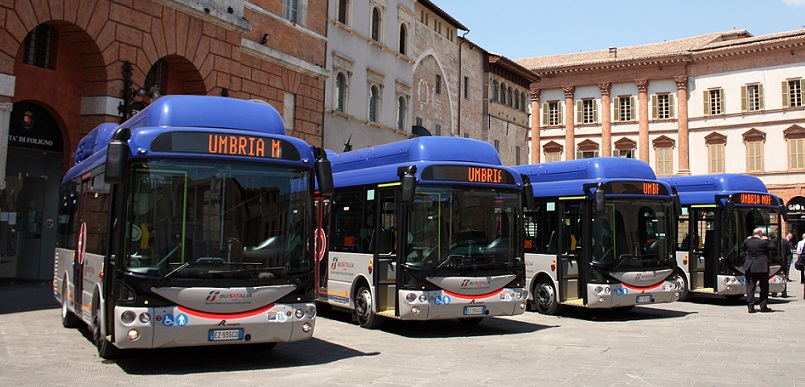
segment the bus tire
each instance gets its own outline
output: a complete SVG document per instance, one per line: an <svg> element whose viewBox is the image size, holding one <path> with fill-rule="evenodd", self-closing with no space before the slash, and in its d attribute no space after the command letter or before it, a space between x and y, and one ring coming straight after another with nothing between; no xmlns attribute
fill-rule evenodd
<svg viewBox="0 0 805 387"><path fill-rule="evenodd" d="M77 328L81 326L82 322L73 312L69 310L68 305L69 302L67 290L66 279L62 287L61 306L61 319L63 327L68 328Z"/></svg>
<svg viewBox="0 0 805 387"><path fill-rule="evenodd" d="M534 307L540 314L555 315L561 311L561 306L558 301L556 289L553 283L550 279L543 277L538 280L533 291Z"/></svg>
<svg viewBox="0 0 805 387"><path fill-rule="evenodd" d="M680 288L680 292L679 301L688 301L692 298L692 294L689 290L689 284L686 277L684 273L680 272L677 275L677 283Z"/></svg>
<svg viewBox="0 0 805 387"><path fill-rule="evenodd" d="M354 302L355 306L355 310L354 311L357 322L361 327L369 329L377 329L382 323L382 317L375 314L372 307L372 297L370 289L366 285L361 285L356 294Z"/></svg>
<svg viewBox="0 0 805 387"><path fill-rule="evenodd" d="M104 359L116 359L120 354L120 350L107 340L101 331L100 314L100 309L96 306L92 319L92 334L93 340L97 348L99 356ZM97 305L98 303L93 302L93 304Z"/></svg>

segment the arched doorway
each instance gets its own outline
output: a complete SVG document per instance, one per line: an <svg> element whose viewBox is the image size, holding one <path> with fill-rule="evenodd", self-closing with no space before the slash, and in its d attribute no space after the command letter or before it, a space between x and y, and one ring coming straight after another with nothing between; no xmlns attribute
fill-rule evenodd
<svg viewBox="0 0 805 387"><path fill-rule="evenodd" d="M787 225L787 231L794 233L794 243L802 239L802 236L805 231L805 197L799 196L795 196L787 202L787 212L788 216Z"/></svg>
<svg viewBox="0 0 805 387"><path fill-rule="evenodd" d="M46 280L52 277L54 251L58 226L58 197L60 178L63 167L63 140L58 122L46 108L32 101L22 101L14 104L10 119L8 145L8 161L6 169L6 188L0 192L0 278L10 278Z"/></svg>

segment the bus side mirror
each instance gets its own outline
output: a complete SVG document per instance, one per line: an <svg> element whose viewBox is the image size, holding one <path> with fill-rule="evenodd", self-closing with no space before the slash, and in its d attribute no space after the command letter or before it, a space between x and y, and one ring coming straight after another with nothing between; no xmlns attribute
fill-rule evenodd
<svg viewBox="0 0 805 387"><path fill-rule="evenodd" d="M415 171L416 173L416 166L411 165L413 166L401 167L398 170L398 174L401 178L401 197L400 199L402 204L413 204L415 196L416 180Z"/></svg>
<svg viewBox="0 0 805 387"><path fill-rule="evenodd" d="M105 171L105 182L110 185L117 184L121 184L125 179L127 168L127 158L130 151L127 142L131 132L125 128L120 128L115 133L113 138L107 146L106 164Z"/></svg>
<svg viewBox="0 0 805 387"><path fill-rule="evenodd" d="M674 209L677 219L678 218L682 215L682 207L679 195L675 193L674 193L673 197L673 201Z"/></svg>
<svg viewBox="0 0 805 387"><path fill-rule="evenodd" d="M526 175L521 175L524 183L524 193L525 205L527 209L532 209L535 207L535 203L533 191L533 187L528 176Z"/></svg>
<svg viewBox="0 0 805 387"><path fill-rule="evenodd" d="M318 189L321 195L326 196L332 196L334 189L334 185L332 173L332 166L326 155L325 151L320 148L315 148L314 152L317 158L315 162L315 172L318 185Z"/></svg>
<svg viewBox="0 0 805 387"><path fill-rule="evenodd" d="M605 194L602 188L602 187L599 186L596 190L594 194L594 198L595 212L598 213L604 213L605 211Z"/></svg>

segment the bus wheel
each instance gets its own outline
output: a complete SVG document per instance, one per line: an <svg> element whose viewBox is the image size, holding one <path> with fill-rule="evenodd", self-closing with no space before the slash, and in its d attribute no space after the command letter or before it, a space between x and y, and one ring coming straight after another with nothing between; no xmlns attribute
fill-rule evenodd
<svg viewBox="0 0 805 387"><path fill-rule="evenodd" d="M677 273L677 284L680 288L680 292L679 301L689 301L691 298L691 293L689 290L689 286L688 282L684 273Z"/></svg>
<svg viewBox="0 0 805 387"><path fill-rule="evenodd" d="M373 329L378 328L382 322L381 317L375 314L372 308L372 296L369 288L365 286L361 286L358 290L355 300L355 316L360 326L364 328Z"/></svg>
<svg viewBox="0 0 805 387"><path fill-rule="evenodd" d="M550 279L541 278L535 286L534 295L534 305L539 313L544 314L553 315L558 314L561 308L558 302L555 286Z"/></svg>
<svg viewBox="0 0 805 387"><path fill-rule="evenodd" d="M68 328L76 328L80 326L82 322L73 312L68 309L68 303L67 286L63 285L62 291L61 304L61 318L63 327Z"/></svg>
<svg viewBox="0 0 805 387"><path fill-rule="evenodd" d="M101 332L100 315L101 314L99 308L96 309L92 319L92 332L93 340L98 350L99 356L104 359L116 359L119 355L119 349L106 339Z"/></svg>

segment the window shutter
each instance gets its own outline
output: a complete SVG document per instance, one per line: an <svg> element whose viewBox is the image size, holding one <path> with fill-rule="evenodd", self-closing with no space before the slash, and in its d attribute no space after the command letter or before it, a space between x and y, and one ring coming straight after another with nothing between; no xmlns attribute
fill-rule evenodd
<svg viewBox="0 0 805 387"><path fill-rule="evenodd" d="M785 109L786 108L790 107L789 94L789 85L788 81L783 81L781 86L782 94L782 105Z"/></svg>
<svg viewBox="0 0 805 387"><path fill-rule="evenodd" d="M744 111L744 112L748 110L747 91L747 86L745 85L741 87L741 110Z"/></svg>
<svg viewBox="0 0 805 387"><path fill-rule="evenodd" d="M703 105L704 115L710 115L711 113L710 98L710 93L708 90L704 90L706 91L703 91Z"/></svg>
<svg viewBox="0 0 805 387"><path fill-rule="evenodd" d="M619 157L620 155L619 150L616 149L612 151L612 156L615 157Z"/></svg>
<svg viewBox="0 0 805 387"><path fill-rule="evenodd" d="M658 104L658 100L659 96L657 95L653 95L652 98L652 118L654 119L658 119L659 114L658 109L659 111Z"/></svg>
<svg viewBox="0 0 805 387"><path fill-rule="evenodd" d="M629 117L631 121L632 121L636 120L635 109L636 102L634 96L630 96L632 97L629 97L630 101L629 110Z"/></svg>
<svg viewBox="0 0 805 387"><path fill-rule="evenodd" d="M597 105L598 105L596 100L592 100L592 104L591 102L592 108L592 117L593 123L598 123L597 110Z"/></svg>
<svg viewBox="0 0 805 387"><path fill-rule="evenodd" d="M718 100L719 106L719 113L721 114L725 114L726 112L726 107L724 102L725 100L725 93L724 89L719 89L719 102Z"/></svg>
<svg viewBox="0 0 805 387"><path fill-rule="evenodd" d="M577 100L579 101L576 101L576 124L581 124L582 122L583 114L583 103L581 100Z"/></svg>
<svg viewBox="0 0 805 387"><path fill-rule="evenodd" d="M563 116L564 110L561 102L557 102L557 124L562 125L564 125Z"/></svg>
<svg viewBox="0 0 805 387"><path fill-rule="evenodd" d="M579 151L576 151L576 159L578 160L583 159L583 152Z"/></svg>
<svg viewBox="0 0 805 387"><path fill-rule="evenodd" d="M615 121L621 121L620 106L621 102L620 97L615 97L614 104L614 115Z"/></svg>
<svg viewBox="0 0 805 387"><path fill-rule="evenodd" d="M669 95L668 97L669 117L667 118L673 119L675 116L674 95Z"/></svg>
<svg viewBox="0 0 805 387"><path fill-rule="evenodd" d="M547 126L551 124L549 121L549 104L547 103L542 103L541 105L542 111L542 125L540 126Z"/></svg>
<svg viewBox="0 0 805 387"><path fill-rule="evenodd" d="M759 106L759 110L764 110L764 89L763 84L758 84L758 96Z"/></svg>

